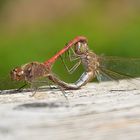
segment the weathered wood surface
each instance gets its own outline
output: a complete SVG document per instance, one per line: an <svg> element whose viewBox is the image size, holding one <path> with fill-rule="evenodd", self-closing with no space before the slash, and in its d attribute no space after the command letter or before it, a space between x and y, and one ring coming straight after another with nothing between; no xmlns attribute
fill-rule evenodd
<svg viewBox="0 0 140 140"><path fill-rule="evenodd" d="M97 83L91 83L79 90L73 91L67 91L68 102L63 95L59 90L55 89L49 89L46 91L38 92L35 97L29 97L33 93L28 92L20 93L10 93L2 92L0 96L0 140L17 140L15 139L25 140L29 139L36 140L42 139L49 140L74 140L72 139L81 140L89 139L94 140L125 140L123 139L132 140L140 140L140 90L134 87L136 86L125 81L122 81L119 83L108 82L99 84Z"/></svg>

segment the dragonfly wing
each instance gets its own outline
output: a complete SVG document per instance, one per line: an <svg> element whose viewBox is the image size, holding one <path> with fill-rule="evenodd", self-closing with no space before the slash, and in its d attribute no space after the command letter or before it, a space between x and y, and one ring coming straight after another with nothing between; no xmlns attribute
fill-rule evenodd
<svg viewBox="0 0 140 140"><path fill-rule="evenodd" d="M96 74L97 79L99 82L106 81L113 81L114 79L106 73L104 72L100 69L101 70L97 73Z"/></svg>
<svg viewBox="0 0 140 140"><path fill-rule="evenodd" d="M104 69L105 71L105 69L116 72L118 74L125 75L127 77L140 77L140 58L125 58L121 57L107 56L101 57L103 56L99 57L100 65L100 69ZM121 78L119 75L119 79L126 78L124 77Z"/></svg>
<svg viewBox="0 0 140 140"><path fill-rule="evenodd" d="M125 79L130 83L134 85L136 86L134 87L139 87L140 83L140 80L136 77L139 77L140 75L140 58L126 58L114 57L108 56L110 57L101 57L100 59L100 63L99 74L97 75L97 79L100 81L106 81L113 80L118 81L120 79Z"/></svg>
<svg viewBox="0 0 140 140"><path fill-rule="evenodd" d="M120 78L121 79L131 79L131 77L124 75L114 71L109 70L104 68L100 68L99 72L100 73L96 74L97 80L101 82L102 81L114 81L118 82Z"/></svg>

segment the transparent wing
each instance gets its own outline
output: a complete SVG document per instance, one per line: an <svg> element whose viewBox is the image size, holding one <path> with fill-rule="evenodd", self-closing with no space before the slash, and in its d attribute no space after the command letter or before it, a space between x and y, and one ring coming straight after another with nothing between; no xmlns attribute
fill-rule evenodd
<svg viewBox="0 0 140 140"><path fill-rule="evenodd" d="M99 56L100 65L98 73L96 73L96 76L99 82L104 81L110 81L114 80L118 82L120 78L121 79L125 79L127 80L132 84L136 86L134 87L139 87L140 83L140 79L137 77L140 77L140 58L123 58L119 57L107 56L105 57L101 56L100 58Z"/></svg>
<svg viewBox="0 0 140 140"><path fill-rule="evenodd" d="M104 71L100 69L98 73L96 73L97 80L100 82L105 81L111 81L115 79L113 78L111 78L113 77L108 74L104 72L102 72Z"/></svg>
<svg viewBox="0 0 140 140"><path fill-rule="evenodd" d="M130 77L128 78L140 77L140 58L124 58L118 57L108 56L106 57L99 57L100 65L100 70L105 73L112 76L112 74L115 79L122 79L126 78Z"/></svg>
<svg viewBox="0 0 140 140"><path fill-rule="evenodd" d="M117 72L113 71L103 68L101 69L100 69L98 74L96 74L98 81L101 81L99 82L104 81L114 81L112 80L118 81L120 79L131 79L132 77L121 74Z"/></svg>

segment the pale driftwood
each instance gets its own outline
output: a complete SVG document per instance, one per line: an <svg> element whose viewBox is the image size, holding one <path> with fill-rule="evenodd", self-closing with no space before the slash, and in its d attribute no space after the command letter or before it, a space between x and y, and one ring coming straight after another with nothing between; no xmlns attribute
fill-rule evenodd
<svg viewBox="0 0 140 140"><path fill-rule="evenodd" d="M126 81L122 81L119 83L112 82L100 83L102 84L92 83L88 84L80 90L72 91L67 91L68 102L65 98L61 92L55 89L49 89L45 91L39 92L33 97L29 97L33 93L28 92L11 94L4 91L0 94L0 140L17 140L15 139L25 140L29 139L36 140L42 139L47 140L74 140L72 139L81 140L89 139L94 140L126 140L136 140L140 139L140 90L134 86L136 85Z"/></svg>

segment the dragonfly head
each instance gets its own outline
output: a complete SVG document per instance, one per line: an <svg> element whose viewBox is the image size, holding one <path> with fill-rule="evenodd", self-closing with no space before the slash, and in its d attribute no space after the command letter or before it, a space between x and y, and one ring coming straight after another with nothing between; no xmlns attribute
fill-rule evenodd
<svg viewBox="0 0 140 140"><path fill-rule="evenodd" d="M80 55L85 54L86 54L88 50L88 46L87 42L79 42L75 44L75 50L76 54Z"/></svg>
<svg viewBox="0 0 140 140"><path fill-rule="evenodd" d="M14 69L10 72L10 76L12 80L21 81L25 79L25 75L23 69L20 67L18 67Z"/></svg>

